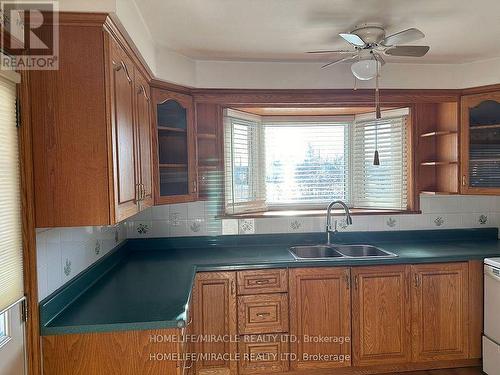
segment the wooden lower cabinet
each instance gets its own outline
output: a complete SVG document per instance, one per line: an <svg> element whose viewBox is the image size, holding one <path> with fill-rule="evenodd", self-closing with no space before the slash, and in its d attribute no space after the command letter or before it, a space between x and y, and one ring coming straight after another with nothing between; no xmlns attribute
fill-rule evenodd
<svg viewBox="0 0 500 375"><path fill-rule="evenodd" d="M455 360L468 358L468 339L469 335L468 328L468 263L442 263L440 264L423 264L411 266L411 274L413 282L412 288L412 299L413 361Z"/></svg>
<svg viewBox="0 0 500 375"><path fill-rule="evenodd" d="M140 374L149 375L183 375L181 363L182 354L180 335L181 329L164 329L160 330L132 331L118 332L75 334L46 336L42 337L43 369L43 375L136 375Z"/></svg>
<svg viewBox="0 0 500 375"><path fill-rule="evenodd" d="M287 335L248 335L240 338L239 349L239 374L243 375L250 374L266 374L278 372L286 372L289 368L289 340Z"/></svg>
<svg viewBox="0 0 500 375"><path fill-rule="evenodd" d="M334 368L351 366L351 345L350 341L351 331L350 275L350 269L343 267L319 267L311 268L292 269L289 273L290 331L291 337L296 339L291 340L291 352L297 355L296 360L291 360L291 367L295 370L319 368Z"/></svg>
<svg viewBox="0 0 500 375"><path fill-rule="evenodd" d="M271 270L223 272L203 272L197 274L185 328L158 330L43 336L43 357L44 375L160 375L235 375L285 373L300 375L335 373L341 375L372 374L473 366L480 365L482 318L482 261L409 265L387 265L356 267L318 267ZM168 341L164 337L184 334L186 340ZM255 294L249 294L248 285ZM167 359L168 352L175 356ZM246 287L241 289L240 279Z"/></svg>
<svg viewBox="0 0 500 375"><path fill-rule="evenodd" d="M352 334L353 366L359 366L380 365L411 362L411 311L409 289L410 266L402 265L380 266L356 267L352 268Z"/></svg>
<svg viewBox="0 0 500 375"><path fill-rule="evenodd" d="M238 351L237 346L236 277L236 272L203 272L196 275L193 297L193 321L195 334L202 339L196 341L195 350L200 357L195 363L195 372L199 375L223 375L236 374L238 362L233 359Z"/></svg>

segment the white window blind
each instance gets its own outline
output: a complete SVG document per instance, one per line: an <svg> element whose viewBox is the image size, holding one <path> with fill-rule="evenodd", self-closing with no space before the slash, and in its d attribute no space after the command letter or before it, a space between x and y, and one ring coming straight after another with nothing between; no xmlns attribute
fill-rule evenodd
<svg viewBox="0 0 500 375"><path fill-rule="evenodd" d="M14 83L0 75L0 198L0 311L18 301L24 295L23 284L22 239L20 179L18 140L16 122L15 103L16 99Z"/></svg>
<svg viewBox="0 0 500 375"><path fill-rule="evenodd" d="M301 118L301 120L283 119L279 121L272 119L264 119L264 126L266 157L266 202L268 206L299 206L303 205L324 207L331 200L336 199L347 200L348 194L348 140L349 122L336 119Z"/></svg>
<svg viewBox="0 0 500 375"><path fill-rule="evenodd" d="M264 154L264 145L262 139L262 128L259 116L254 116L241 112L228 109L225 115L225 175L227 176L225 180L225 190L226 212L231 213L238 213L263 209L265 205L265 192L263 166Z"/></svg>
<svg viewBox="0 0 500 375"><path fill-rule="evenodd" d="M377 120L366 116L356 116L351 147L353 156L352 161L352 184L353 188L352 195L352 205L361 208L373 208L406 210L407 206L407 189L408 179L407 156L407 122L408 109L383 113L382 119ZM373 165L374 154L376 147L379 152L380 162L378 166Z"/></svg>

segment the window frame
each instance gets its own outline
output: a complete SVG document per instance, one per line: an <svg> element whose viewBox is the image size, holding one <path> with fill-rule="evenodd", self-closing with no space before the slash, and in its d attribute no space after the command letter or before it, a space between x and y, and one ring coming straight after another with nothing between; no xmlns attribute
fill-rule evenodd
<svg viewBox="0 0 500 375"><path fill-rule="evenodd" d="M0 349L6 345L11 339L12 338L10 334L10 321L9 312L8 310L1 313L0 314L0 326L3 326L3 334L0 330Z"/></svg>
<svg viewBox="0 0 500 375"><path fill-rule="evenodd" d="M419 208L417 196L415 192L416 177L415 172L415 136L414 132L415 112L414 105L407 104L382 110L383 115L388 113L395 117L394 113L403 112L407 116L406 123L406 148L407 176L408 174L406 196L407 194L407 205L406 209L383 208L366 208L353 206L351 197L352 193L351 185L353 173L349 173L349 182L347 187L349 199L348 205L353 215L384 215L417 214L421 213ZM318 204L305 204L269 205L260 210L243 212L231 213L226 210L226 191L224 187L222 194L223 199L222 212L220 217L224 218L239 217L249 218L270 217L309 216L323 216L326 212L326 205ZM251 113L246 114L263 118L291 117L290 118L333 118L342 119L348 117L354 118L354 115L334 115L330 116L320 115L277 116L255 115ZM232 110L240 113L239 105L234 107L225 107L223 113L222 119L225 125L224 119L227 110ZM349 149L351 149L353 140L352 129L349 127L348 131L349 135ZM359 116L364 119L375 116L375 112L371 113L363 113ZM289 104L286 108L302 108L305 106ZM348 169L352 172L352 158L348 156L349 164ZM277 106L270 103L262 106L262 108L267 108ZM226 149L226 144L223 136L222 145L225 155ZM223 180L225 181L226 177L226 169L224 164L224 169ZM339 107L344 107L348 105L342 105Z"/></svg>

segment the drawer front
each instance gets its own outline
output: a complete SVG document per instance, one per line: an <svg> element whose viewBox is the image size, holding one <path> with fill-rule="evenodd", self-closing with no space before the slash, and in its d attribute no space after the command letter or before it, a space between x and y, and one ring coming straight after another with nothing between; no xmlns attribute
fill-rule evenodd
<svg viewBox="0 0 500 375"><path fill-rule="evenodd" d="M272 269L270 270L263 270L241 271L237 273L238 289L238 294L242 295L255 294L262 294L288 292L288 273L287 269Z"/></svg>
<svg viewBox="0 0 500 375"><path fill-rule="evenodd" d="M271 333L288 332L288 298L287 294L271 294L267 295L260 295L238 296L238 322L239 334L250 334Z"/></svg>
<svg viewBox="0 0 500 375"><path fill-rule="evenodd" d="M279 372L287 372L289 368L289 360L288 353L289 353L287 337L282 337L278 335L254 335L252 336L244 336L239 343L239 351L240 355L239 368L239 374L265 374Z"/></svg>

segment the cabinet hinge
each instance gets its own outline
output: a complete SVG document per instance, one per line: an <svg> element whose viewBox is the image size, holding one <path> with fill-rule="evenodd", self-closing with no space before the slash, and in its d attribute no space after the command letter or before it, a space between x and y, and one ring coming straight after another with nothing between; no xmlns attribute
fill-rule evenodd
<svg viewBox="0 0 500 375"><path fill-rule="evenodd" d="M21 112L20 103L19 99L16 99L15 109L16 113L16 127L19 128L21 127Z"/></svg>
<svg viewBox="0 0 500 375"><path fill-rule="evenodd" d="M21 317L22 321L26 323L28 319L28 317L29 309L28 304L26 297L21 303Z"/></svg>

